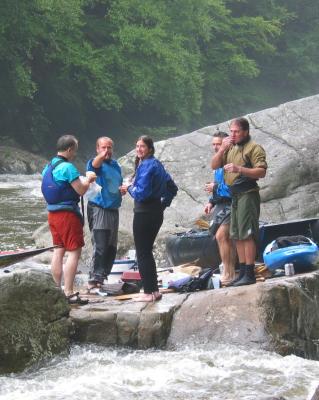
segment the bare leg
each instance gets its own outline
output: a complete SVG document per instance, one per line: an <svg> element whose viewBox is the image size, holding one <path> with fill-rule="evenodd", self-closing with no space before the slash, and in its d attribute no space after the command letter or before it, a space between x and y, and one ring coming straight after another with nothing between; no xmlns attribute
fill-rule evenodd
<svg viewBox="0 0 319 400"><path fill-rule="evenodd" d="M233 242L229 236L229 232L230 224L222 224L219 228L216 234L216 239L218 243L221 258L223 265L223 272L221 278L221 282L224 284L230 283L235 277L235 268L236 256L235 247Z"/></svg>
<svg viewBox="0 0 319 400"><path fill-rule="evenodd" d="M78 249L71 251L68 252L68 255L66 263L64 267L64 291L66 296L73 294L73 286L76 273L79 260L81 253L82 248L78 248Z"/></svg>
<svg viewBox="0 0 319 400"><path fill-rule="evenodd" d="M256 254L256 244L255 240L251 237L245 240L244 239L245 255L245 259L246 265L253 265L255 264Z"/></svg>
<svg viewBox="0 0 319 400"><path fill-rule="evenodd" d="M239 263L246 264L245 253L245 248L244 241L242 240L236 240L236 247L239 260Z"/></svg>
<svg viewBox="0 0 319 400"><path fill-rule="evenodd" d="M256 253L256 244L255 240L251 237L247 238L249 239L241 240L237 240L236 242L236 246L240 264L241 263L245 263L247 265L252 265L255 263Z"/></svg>
<svg viewBox="0 0 319 400"><path fill-rule="evenodd" d="M63 269L63 259L65 252L65 248L60 248L60 247L54 249L51 264L51 272L54 280L57 286L61 286L62 275Z"/></svg>

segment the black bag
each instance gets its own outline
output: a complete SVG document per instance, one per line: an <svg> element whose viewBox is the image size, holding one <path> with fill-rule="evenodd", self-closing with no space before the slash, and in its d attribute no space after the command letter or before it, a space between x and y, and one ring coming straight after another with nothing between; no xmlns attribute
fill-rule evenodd
<svg viewBox="0 0 319 400"><path fill-rule="evenodd" d="M138 293L140 290L139 286L134 283L128 282L121 282L117 283L111 283L102 285L100 291L106 293L111 296L121 295L125 294L129 294Z"/></svg>
<svg viewBox="0 0 319 400"><path fill-rule="evenodd" d="M272 246L272 251L277 250L277 249L287 247L301 245L311 245L311 243L310 239L302 235L296 235L294 236L282 236L277 238Z"/></svg>
<svg viewBox="0 0 319 400"><path fill-rule="evenodd" d="M190 277L184 284L180 285L175 285L174 287L174 281L169 287L173 288L177 291L182 293L193 292L207 289L209 285L209 281L211 277L213 272L211 268L205 268L199 275L198 277Z"/></svg>
<svg viewBox="0 0 319 400"><path fill-rule="evenodd" d="M164 210L167 207L169 207L173 199L176 195L178 190L178 187L170 176L171 175L167 174L168 179L166 183L166 189L164 194L162 198L161 197L161 202Z"/></svg>

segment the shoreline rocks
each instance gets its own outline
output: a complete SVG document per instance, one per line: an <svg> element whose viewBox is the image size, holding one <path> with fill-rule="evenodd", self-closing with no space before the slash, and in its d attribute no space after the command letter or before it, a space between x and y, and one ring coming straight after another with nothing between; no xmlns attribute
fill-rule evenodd
<svg viewBox="0 0 319 400"><path fill-rule="evenodd" d="M263 349L276 352L282 355L294 354L302 357L319 360L319 271L288 277L275 278L254 285L182 294L174 293L164 293L161 301L150 303L135 302L131 299L123 301L118 300L111 296L86 295L90 301L88 305L70 307L60 289L56 288L49 272L44 270L36 270L28 268L27 263L24 269L12 269L10 273L0 272L0 319L5 322L0 324L0 373L18 372L43 359L68 350L70 343L95 344L105 346L124 346L142 349L152 348L174 348L184 344L213 342L217 344L224 343Z"/></svg>
<svg viewBox="0 0 319 400"><path fill-rule="evenodd" d="M41 156L29 152L15 147L9 146L0 146L0 174L31 174L40 173L43 169L46 164L47 164L47 160Z"/></svg>
<svg viewBox="0 0 319 400"><path fill-rule="evenodd" d="M24 269L13 270L9 274L0 269L0 374L22 371L26 368L43 359L67 351L70 343L70 331L71 325L68 317L70 309L60 289L56 288L50 273L28 268L26 263Z"/></svg>
<svg viewBox="0 0 319 400"><path fill-rule="evenodd" d="M260 348L278 353L282 355L293 354L303 357L319 360L319 350L317 345L319 338L319 271L290 277L274 278L262 283L243 287L204 291L184 294L166 293L161 301L153 303L137 303L131 300L119 301L107 296L103 301L99 296L91 298L95 303L71 310L70 317L74 325L73 340L83 343L92 343L104 345L122 345L140 348L155 347L164 347L173 348L183 343L204 342L208 341Z"/></svg>

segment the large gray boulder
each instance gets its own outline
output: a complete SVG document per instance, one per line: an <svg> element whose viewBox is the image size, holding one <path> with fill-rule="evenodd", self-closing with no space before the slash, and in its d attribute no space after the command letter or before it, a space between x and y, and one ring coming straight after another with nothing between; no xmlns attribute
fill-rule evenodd
<svg viewBox="0 0 319 400"><path fill-rule="evenodd" d="M44 271L39 271L26 268L27 262L24 269L14 269L9 273L0 272L0 374L21 371L26 367L42 359L68 350L70 322L68 319L69 307L63 294L55 285L50 274Z"/></svg>
<svg viewBox="0 0 319 400"><path fill-rule="evenodd" d="M43 157L34 154L12 146L0 146L0 173L23 174L33 174L42 171L47 162Z"/></svg>
<svg viewBox="0 0 319 400"><path fill-rule="evenodd" d="M230 288L197 293L188 297L179 309L175 312L170 333L167 344L172 347L195 340L199 342L207 341L259 348L277 352L282 355L295 354L299 356L319 360L319 353L317 343L319 336L319 302L318 298L319 286L319 272L315 272L306 274L267 280L266 282L247 287Z"/></svg>
<svg viewBox="0 0 319 400"><path fill-rule="evenodd" d="M161 347L175 348L182 345L211 342L218 344L223 343L278 352L283 355L292 354L318 360L319 354L317 343L319 338L319 272L314 272L290 277L273 278L257 284L243 287L233 287L216 290L210 290L193 293L165 293L161 301L153 303L138 303L131 300L119 301L110 296L99 298L90 297L90 303L83 307L71 309L70 317L74 326L73 340L84 343L91 343L110 346L121 345L140 348Z"/></svg>

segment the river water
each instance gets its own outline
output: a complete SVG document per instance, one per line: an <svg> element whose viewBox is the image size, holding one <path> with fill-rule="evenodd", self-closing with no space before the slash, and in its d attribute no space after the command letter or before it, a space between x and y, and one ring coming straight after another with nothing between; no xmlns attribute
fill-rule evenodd
<svg viewBox="0 0 319 400"><path fill-rule="evenodd" d="M118 348L106 348L95 346L73 346L68 356L58 356L23 373L0 376L0 400L55 400L59 399L90 400L94 399L121 400L152 399L162 400L202 400L206 399L227 400L263 400L275 397L293 400L303 400L310 399L311 395L319 384L318 361L307 360L294 356L283 357L274 353L214 343L199 344L193 338L193 343L171 350L154 350L140 351ZM33 246L31 236L33 231L45 221L46 213L40 190L40 176L0 175L0 228L1 250L29 247Z"/></svg>

